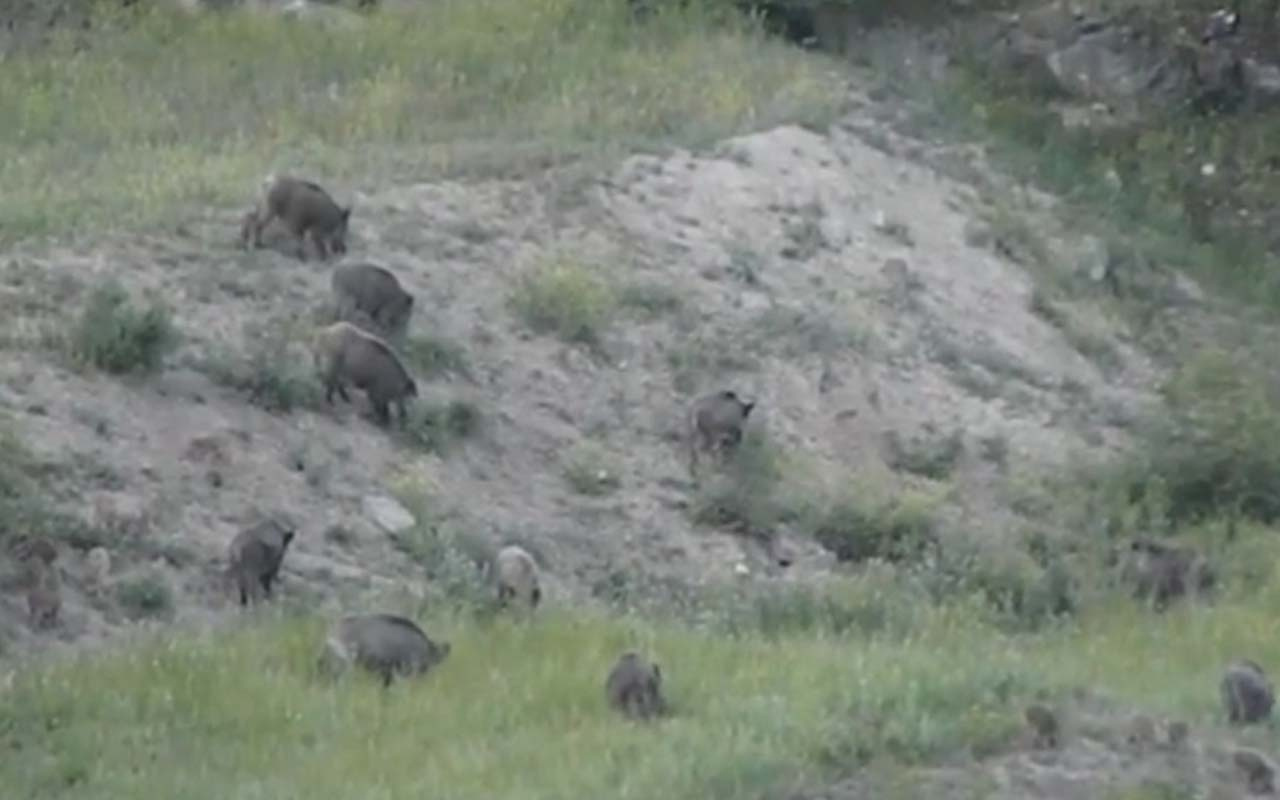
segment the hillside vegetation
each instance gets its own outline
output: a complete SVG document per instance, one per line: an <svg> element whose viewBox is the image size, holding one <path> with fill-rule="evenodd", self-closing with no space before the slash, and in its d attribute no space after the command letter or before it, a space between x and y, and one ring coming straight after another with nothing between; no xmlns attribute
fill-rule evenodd
<svg viewBox="0 0 1280 800"><path fill-rule="evenodd" d="M259 10L193 14L102 5L87 28L53 28L50 41L6 53L0 75L0 334L0 752L0 794L36 798L643 798L827 800L921 796L1127 800L1243 796L1233 749L1276 750L1273 724L1227 729L1217 688L1223 666L1238 657L1280 669L1274 618L1280 385L1272 379L1273 291L1264 229L1193 236L1177 191L1180 147L1219 154L1224 130L1243 131L1234 151L1261 160L1269 114L1211 120L1172 113L1124 135L1065 128L1040 88L981 61L952 3L910 3L897 9L910 24L860 29L844 59L787 45L721 2L675 3L638 22L624 0L438 0L294 20ZM334 319L329 263L298 260L285 236L251 252L236 248L239 224L268 172L314 178L354 208L347 260L386 264L416 297L412 326L394 345L421 389L404 428L378 429L358 402L326 404L306 347L316 324ZM410 614L453 649L438 669L385 691L361 674L330 684L315 669L326 626L339 614L374 610ZM230 538L266 512L286 512L299 528L270 605L239 608L224 573ZM1158 611L1132 593L1126 547L1138 535L1189 546L1213 563L1215 585ZM695 481L682 438L692 400L731 387L758 403L740 445L719 471ZM614 658L634 647L660 662L674 715L653 724L628 723L605 705L603 680ZM486 562L504 541L525 545L541 566L545 603L530 620L497 612ZM50 629L28 620L22 556L40 536L54 544L62 608ZM1065 725L1060 747L1036 747L1022 714L1034 702L1052 705ZM885 3L863 3L854 15L865 25L892 17ZM1190 742L1167 741L1172 721L1190 723ZM1157 737L1134 732L1143 714L1156 719Z"/></svg>

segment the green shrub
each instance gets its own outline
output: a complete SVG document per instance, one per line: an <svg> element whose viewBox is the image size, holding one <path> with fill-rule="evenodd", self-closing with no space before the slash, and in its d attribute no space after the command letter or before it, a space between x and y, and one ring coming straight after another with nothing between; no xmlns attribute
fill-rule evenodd
<svg viewBox="0 0 1280 800"><path fill-rule="evenodd" d="M597 347L602 344L601 337L615 308L616 300L609 285L584 265L571 261L551 261L540 264L520 280L511 298L514 310L534 332L554 334L567 342Z"/></svg>
<svg viewBox="0 0 1280 800"><path fill-rule="evenodd" d="M851 488L845 492L810 511L804 524L810 535L841 562L860 562L869 559L879 559L891 562L916 562L928 556L938 544L934 512L936 501L933 497L914 493L881 499L881 492L869 489Z"/></svg>
<svg viewBox="0 0 1280 800"><path fill-rule="evenodd" d="M429 452L444 452L455 443L474 435L479 431L482 421L482 417L478 408L468 401L454 400L444 403L437 403L420 400L408 406L408 419L400 433L401 437L414 446Z"/></svg>
<svg viewBox="0 0 1280 800"><path fill-rule="evenodd" d="M97 286L90 294L72 331L69 343L72 356L83 363L117 374L154 371L160 367L165 356L178 345L178 334L166 305L154 300L143 309L135 306L122 284L111 278Z"/></svg>
<svg viewBox="0 0 1280 800"><path fill-rule="evenodd" d="M117 601L128 616L132 618L168 618L173 614L175 601L172 589L165 577L157 572L123 580L116 584L115 591Z"/></svg>
<svg viewBox="0 0 1280 800"><path fill-rule="evenodd" d="M566 481L575 492L588 496L599 496L608 494L617 489L621 484L618 468L603 447L593 442L580 442L571 447L565 455L563 473Z"/></svg>
<svg viewBox="0 0 1280 800"><path fill-rule="evenodd" d="M425 335L420 335L409 338L405 343L403 349L404 360L411 366L418 380L426 380L448 373L455 373L464 376L468 374L465 352L461 346L455 342L440 337Z"/></svg>
<svg viewBox="0 0 1280 800"><path fill-rule="evenodd" d="M1164 392L1169 414L1144 426L1144 450L1133 464L1134 498L1153 491L1163 493L1171 523L1198 520L1217 514L1242 514L1268 523L1280 517L1280 496L1274 488L1280 484L1280 401L1275 386L1262 369L1221 351L1205 350L1184 364L1166 384Z"/></svg>
<svg viewBox="0 0 1280 800"><path fill-rule="evenodd" d="M714 462L705 455L700 458L700 468L708 479L701 486L692 506L693 518L697 523L728 526L745 535L757 537L769 537L776 525L791 516L792 511L784 502L780 490L784 476L785 458L783 453L764 431L749 428L738 447L728 454L723 469L716 474L710 475Z"/></svg>

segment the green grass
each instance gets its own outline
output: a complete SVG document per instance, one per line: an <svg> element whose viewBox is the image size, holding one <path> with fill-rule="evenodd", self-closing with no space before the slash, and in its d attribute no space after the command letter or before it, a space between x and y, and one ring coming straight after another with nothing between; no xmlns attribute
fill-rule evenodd
<svg viewBox="0 0 1280 800"><path fill-rule="evenodd" d="M173 637L18 674L12 691L0 696L0 739L14 756L0 763L0 780L15 797L127 799L145 796L199 798L412 798L441 793L457 800L535 800L571 797L708 799L758 797L796 780L819 780L884 755L905 764L996 750L1016 731L1022 704L1037 690L1086 685L1114 692L1154 713L1176 714L1201 731L1218 722L1216 679L1225 661L1242 653L1268 664L1280 659L1271 609L1279 598L1273 588L1258 596L1209 607L1180 607L1157 618L1123 604L1098 609L1073 626L1021 637L999 634L963 603L919 614L905 636L838 636L819 631L725 636L672 623L611 619L553 609L526 625L502 618L480 626L446 616L425 621L428 633L453 642L453 656L425 679L396 685L387 697L364 675L327 685L313 673L323 622L313 618L265 618L237 632ZM653 727L628 723L608 711L601 694L604 675L619 651L640 647L660 662L675 716Z"/></svg>
<svg viewBox="0 0 1280 800"><path fill-rule="evenodd" d="M87 49L72 35L60 36L50 47L10 54L0 81L0 186L0 240L172 222L189 210L211 204L247 204L267 171L294 168L333 186L344 198L353 183L370 188L379 180L504 173L567 158L608 155L668 143L700 145L734 132L784 121L822 122L841 104L842 90L820 61L761 38L744 23L692 7L639 26L629 21L624 0L440 0L418 10L382 10L355 31L327 31L254 13L222 13L191 17L158 7L134 15L117 12L96 24Z"/></svg>

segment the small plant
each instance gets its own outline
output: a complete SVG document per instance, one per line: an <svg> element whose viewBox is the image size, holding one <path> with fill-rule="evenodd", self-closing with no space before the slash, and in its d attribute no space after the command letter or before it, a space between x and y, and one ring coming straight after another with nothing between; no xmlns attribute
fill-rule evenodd
<svg viewBox="0 0 1280 800"><path fill-rule="evenodd" d="M1280 518L1280 499L1274 488L1280 480L1280 409L1275 389L1258 369L1224 352L1212 350L1199 353L1179 369L1163 389L1169 412L1143 426L1144 454L1132 469L1135 476L1132 495L1139 498L1157 488L1167 501L1167 515L1172 522L1198 521L1219 514L1248 516L1267 523Z"/></svg>
<svg viewBox="0 0 1280 800"><path fill-rule="evenodd" d="M133 304L125 288L118 281L111 279L97 286L90 294L67 343L74 359L112 373L150 372L160 367L165 356L177 346L178 334L167 306L155 300L143 309Z"/></svg>
<svg viewBox="0 0 1280 800"><path fill-rule="evenodd" d="M403 352L405 361L411 365L419 379L426 380L448 373L468 375L465 353L462 347L455 342L429 335L419 335L410 338L404 343Z"/></svg>
<svg viewBox="0 0 1280 800"><path fill-rule="evenodd" d="M617 301L611 288L582 264L571 261L554 261L541 264L520 281L511 299L514 310L534 332L554 334L567 342L598 348L602 343L601 338Z"/></svg>
<svg viewBox="0 0 1280 800"><path fill-rule="evenodd" d="M409 406L408 418L401 434L412 445L430 452L443 452L456 442L474 435L479 429L482 419L479 410L472 404L466 401L454 400L441 404L420 401Z"/></svg>
<svg viewBox="0 0 1280 800"><path fill-rule="evenodd" d="M622 307L634 310L649 318L656 318L666 314L678 313L683 307L684 301L680 292L668 284L655 282L636 282L623 287L618 293L618 302Z"/></svg>
<svg viewBox="0 0 1280 800"><path fill-rule="evenodd" d="M616 490L621 484L617 469L612 463L604 449L595 443L583 442L573 446L566 455L563 474L570 487L580 494L588 496L601 496Z"/></svg>
<svg viewBox="0 0 1280 800"><path fill-rule="evenodd" d="M122 580L115 586L116 598L121 607L130 618L165 618L170 617L174 609L173 591L166 579L158 573L151 573L137 577Z"/></svg>
<svg viewBox="0 0 1280 800"><path fill-rule="evenodd" d="M936 480L945 480L952 472L965 451L963 433L958 429L947 435L929 435L905 439L892 430L884 436L888 452L887 462L891 468Z"/></svg>

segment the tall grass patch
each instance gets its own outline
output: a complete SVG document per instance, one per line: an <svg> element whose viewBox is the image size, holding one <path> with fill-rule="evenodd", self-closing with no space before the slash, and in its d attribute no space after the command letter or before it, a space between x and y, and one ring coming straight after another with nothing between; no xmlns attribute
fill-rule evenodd
<svg viewBox="0 0 1280 800"><path fill-rule="evenodd" d="M449 658L421 680L398 683L387 694L363 674L333 684L319 679L314 668L324 627L315 619L268 622L234 635L178 638L20 676L0 708L0 730L22 744L26 757L0 763L0 775L15 796L92 797L99 800L141 796L225 797L406 798L441 791L458 800L548 800L567 797L716 798L760 796L788 781L836 769L861 752L891 751L909 761L960 750L970 741L1005 737L1017 718L1003 708L1007 690L1021 681L1014 650L999 645L978 650L933 621L934 645L947 644L948 659L920 643L843 645L815 638L714 637L687 629L551 613L528 625L501 618L482 626L460 627L448 616L424 621L426 632L453 644ZM634 646L659 661L674 716L651 726L629 722L606 707L603 678L619 653Z"/></svg>
<svg viewBox="0 0 1280 800"><path fill-rule="evenodd" d="M820 63L778 43L765 42L746 22L692 5L645 26L632 22L624 0L441 0L419 8L382 8L351 30L329 30L250 11L188 15L151 3L94 25L89 41L59 36L45 48L11 54L0 77L0 161L0 239L168 221L192 205L247 202L265 171L295 168L327 181L409 179L504 171L553 158L598 155L665 142L697 144L751 127L789 120L815 121L827 118L840 102L841 89Z"/></svg>

